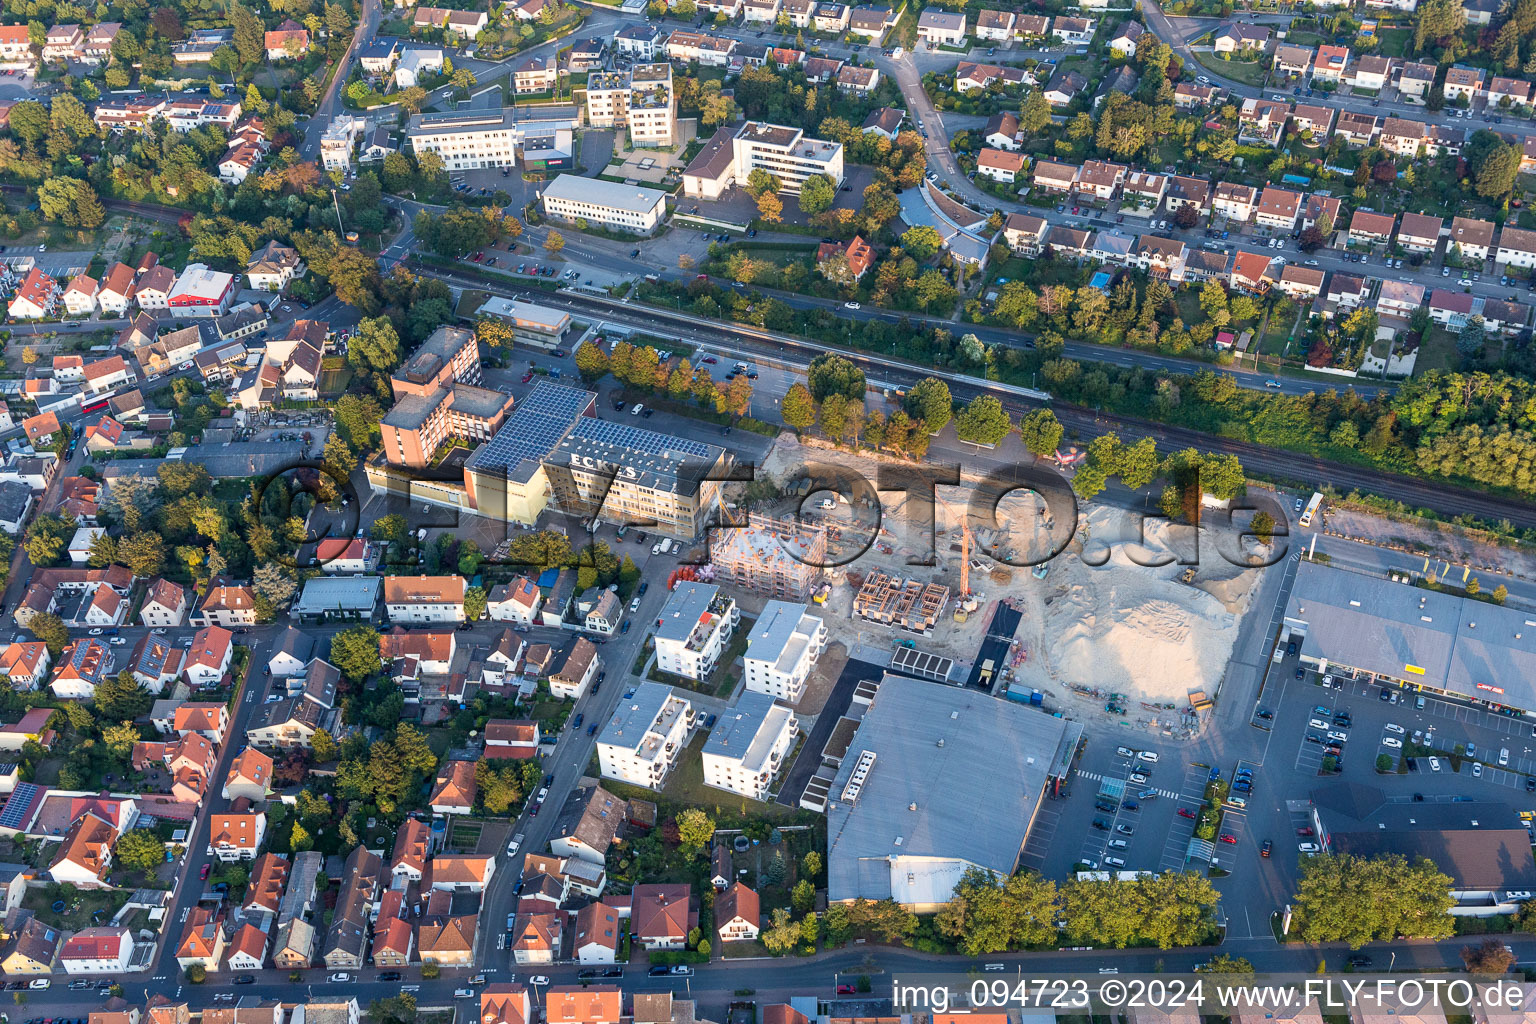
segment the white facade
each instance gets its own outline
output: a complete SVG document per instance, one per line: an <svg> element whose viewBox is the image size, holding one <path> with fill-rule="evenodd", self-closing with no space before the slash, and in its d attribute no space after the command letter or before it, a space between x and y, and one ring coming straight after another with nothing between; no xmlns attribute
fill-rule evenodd
<svg viewBox="0 0 1536 1024"><path fill-rule="evenodd" d="M772 696L793 704L798 703L803 696L808 678L826 644L827 630L822 619L806 613L802 605L776 600L768 602L750 630L750 642L744 657L744 671L747 690Z"/></svg>
<svg viewBox="0 0 1536 1024"><path fill-rule="evenodd" d="M695 716L691 703L665 685L647 681L637 687L632 697L622 701L598 739L597 746L602 777L659 790L687 744Z"/></svg>
<svg viewBox="0 0 1536 1024"><path fill-rule="evenodd" d="M798 721L791 710L763 694L745 692L735 707L723 711L703 749L702 758L704 781L706 785L760 801L767 798L772 781L795 743L798 733Z"/></svg>
<svg viewBox="0 0 1536 1024"><path fill-rule="evenodd" d="M659 190L587 178L563 173L547 186L542 195L543 209L548 216L569 221L583 220L636 234L647 234L659 225L666 212L666 193Z"/></svg>
<svg viewBox="0 0 1536 1024"><path fill-rule="evenodd" d="M844 180L844 157L842 144L807 137L798 129L747 121L733 139L735 175L738 182L746 182L752 171L760 168L778 177L785 192L798 193L805 180L815 174L825 174L838 186Z"/></svg>
<svg viewBox="0 0 1536 1024"><path fill-rule="evenodd" d="M740 612L733 599L720 593L717 586L683 580L677 585L660 614L654 637L657 666L661 671L701 681L712 672L727 645L740 618Z"/></svg>

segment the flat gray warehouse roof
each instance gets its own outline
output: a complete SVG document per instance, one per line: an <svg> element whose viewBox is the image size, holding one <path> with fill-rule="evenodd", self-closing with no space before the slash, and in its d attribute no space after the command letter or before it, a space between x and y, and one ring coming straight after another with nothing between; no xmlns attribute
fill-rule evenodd
<svg viewBox="0 0 1536 1024"><path fill-rule="evenodd" d="M1013 871L1068 729L1067 721L978 692L886 674L848 749L828 795L829 900L893 898L910 907L930 907L948 901L961 874L972 865L1007 874ZM862 772L862 784L848 786L856 772Z"/></svg>
<svg viewBox="0 0 1536 1024"><path fill-rule="evenodd" d="M1300 563L1285 615L1286 626L1305 635L1300 648L1301 656L1523 709L1536 709L1536 614L1305 561Z"/></svg>

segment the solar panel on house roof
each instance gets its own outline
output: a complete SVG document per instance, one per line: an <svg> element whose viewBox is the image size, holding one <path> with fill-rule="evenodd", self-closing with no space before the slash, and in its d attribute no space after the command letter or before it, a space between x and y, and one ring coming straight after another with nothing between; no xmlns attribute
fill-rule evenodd
<svg viewBox="0 0 1536 1024"><path fill-rule="evenodd" d="M543 458L567 433L593 399L592 393L540 380L534 388L514 409L496 435L477 451L470 464L472 470L499 467L514 468L526 459L537 461Z"/></svg>
<svg viewBox="0 0 1536 1024"><path fill-rule="evenodd" d="M18 782L0 814L0 828L7 828L20 831L27 823L27 817L40 792L40 787L30 783Z"/></svg>
<svg viewBox="0 0 1536 1024"><path fill-rule="evenodd" d="M671 455L688 455L709 460L718 449L704 443L610 421L587 418L578 424L572 435L593 442L611 444L638 454Z"/></svg>

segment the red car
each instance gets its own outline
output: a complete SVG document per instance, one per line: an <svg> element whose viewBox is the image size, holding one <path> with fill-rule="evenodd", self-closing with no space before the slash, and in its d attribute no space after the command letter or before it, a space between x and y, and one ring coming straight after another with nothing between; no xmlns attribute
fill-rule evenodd
<svg viewBox="0 0 1536 1024"><path fill-rule="evenodd" d="M1197 815L1192 811L1186 808L1180 808L1176 811L1178 815L1189 819L1196 819Z"/></svg>
<svg viewBox="0 0 1536 1024"><path fill-rule="evenodd" d="M524 375L522 379L522 383L525 384L529 383L532 379L534 375L532 372L529 372Z"/></svg>
<svg viewBox="0 0 1536 1024"><path fill-rule="evenodd" d="M1302 837L1310 837L1314 836L1314 830L1309 827L1304 827L1296 829L1296 835Z"/></svg>
<svg viewBox="0 0 1536 1024"><path fill-rule="evenodd" d="M199 876L200 880L205 880L209 877L211 865L205 862L200 869Z"/></svg>
<svg viewBox="0 0 1536 1024"><path fill-rule="evenodd" d="M712 356L705 356L701 361L702 363L709 364L716 364L718 361L716 357Z"/></svg>
<svg viewBox="0 0 1536 1024"><path fill-rule="evenodd" d="M837 987L837 994L852 994L856 992L855 986L851 984L839 984Z"/></svg>
<svg viewBox="0 0 1536 1024"><path fill-rule="evenodd" d="M1224 843L1235 845L1239 842L1232 834L1223 833L1219 837L1220 841Z"/></svg>

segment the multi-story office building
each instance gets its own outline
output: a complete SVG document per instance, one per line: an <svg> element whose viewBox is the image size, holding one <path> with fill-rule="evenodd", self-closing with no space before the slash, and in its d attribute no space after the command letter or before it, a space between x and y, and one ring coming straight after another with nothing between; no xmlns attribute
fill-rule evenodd
<svg viewBox="0 0 1536 1024"><path fill-rule="evenodd" d="M729 461L726 451L713 445L583 416L542 460L553 503L568 514L598 517L608 522L631 523L664 536L692 539L700 534L712 509L718 504L720 483Z"/></svg>
<svg viewBox="0 0 1536 1024"><path fill-rule="evenodd" d="M649 233L661 223L666 211L666 193L660 190L573 175L562 174L555 178L542 192L543 209L548 216L569 221L583 220L639 235Z"/></svg>
<svg viewBox="0 0 1536 1024"><path fill-rule="evenodd" d="M684 188L687 196L716 199L732 182L745 184L753 170L761 169L777 177L784 192L798 193L806 180L814 174L825 174L838 186L844 179L844 157L842 144L807 137L799 129L749 121L728 135L726 130L717 134L684 170Z"/></svg>
<svg viewBox="0 0 1536 1024"><path fill-rule="evenodd" d="M512 328L514 341L547 350L558 348L571 324L571 316L564 311L516 299L492 296L476 312L476 316L492 318L508 324Z"/></svg>
<svg viewBox="0 0 1536 1024"><path fill-rule="evenodd" d="M599 736L597 746L602 777L660 790L687 743L696 716L690 702L664 685L648 681L640 683L631 697L622 701Z"/></svg>
<svg viewBox="0 0 1536 1024"><path fill-rule="evenodd" d="M492 438L513 406L512 397L499 391L477 386L482 377L477 345L473 332L461 328L439 327L390 380L396 401L381 422L382 449L388 461L398 465L419 467L428 465L442 442L455 438L479 443Z"/></svg>
<svg viewBox="0 0 1536 1024"><path fill-rule="evenodd" d="M740 611L734 600L721 592L716 585L684 580L672 591L658 618L654 636L657 668L664 672L696 680L705 680L714 669L729 643L740 618Z"/></svg>
<svg viewBox="0 0 1536 1024"><path fill-rule="evenodd" d="M596 73L590 76L587 89L587 120L592 127L628 127L632 146L672 146L676 139L676 104L670 64L640 64L627 72Z"/></svg>
<svg viewBox="0 0 1536 1024"><path fill-rule="evenodd" d="M772 781L798 736L798 720L792 711L765 694L744 691L735 707L723 710L702 751L704 784L762 802L767 798Z"/></svg>
<svg viewBox="0 0 1536 1024"><path fill-rule="evenodd" d="M803 696L808 678L825 646L828 631L822 619L806 613L803 605L775 600L768 602L750 630L749 645L744 656L744 671L747 690L779 698L794 705Z"/></svg>
<svg viewBox="0 0 1536 1024"><path fill-rule="evenodd" d="M531 138L551 136L560 131L570 131L581 123L580 107L512 107L495 110L412 115L406 137L414 153L436 152L448 171L479 168L515 166L523 147Z"/></svg>

